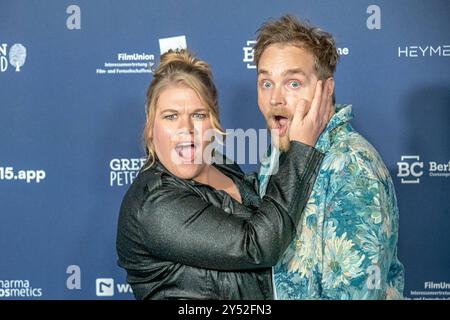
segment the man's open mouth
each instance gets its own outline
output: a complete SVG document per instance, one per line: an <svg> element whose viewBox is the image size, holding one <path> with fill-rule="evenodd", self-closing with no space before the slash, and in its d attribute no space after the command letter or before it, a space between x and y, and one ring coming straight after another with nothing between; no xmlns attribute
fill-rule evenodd
<svg viewBox="0 0 450 320"><path fill-rule="evenodd" d="M271 118L273 119L274 126L273 130L274 128L277 132L279 136L282 136L286 134L288 127L289 121L288 117L287 117L280 115L275 115Z"/></svg>

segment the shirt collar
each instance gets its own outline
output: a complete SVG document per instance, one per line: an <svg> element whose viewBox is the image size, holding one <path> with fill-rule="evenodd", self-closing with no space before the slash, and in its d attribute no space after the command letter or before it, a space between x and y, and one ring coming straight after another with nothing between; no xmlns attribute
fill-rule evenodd
<svg viewBox="0 0 450 320"><path fill-rule="evenodd" d="M348 104L336 104L335 107L336 112L332 117L326 128L322 133L317 142L315 148L319 151L323 153L327 152L331 146L332 142L332 132L337 128L349 122L353 118L352 105Z"/></svg>

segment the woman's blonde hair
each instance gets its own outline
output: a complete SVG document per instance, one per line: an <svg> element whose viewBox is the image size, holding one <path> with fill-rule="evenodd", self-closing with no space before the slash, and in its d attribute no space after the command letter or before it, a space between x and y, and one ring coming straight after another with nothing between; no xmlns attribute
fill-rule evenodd
<svg viewBox="0 0 450 320"><path fill-rule="evenodd" d="M162 91L170 86L185 86L195 91L203 103L208 107L211 126L221 134L225 134L220 124L219 117L218 95L216 87L214 83L210 66L204 61L197 58L188 50L182 49L180 50L170 50L162 55L160 59L160 64L154 73L154 77L147 92L146 113L146 124L143 133L143 137L148 156L146 169L150 168L156 161L156 154L152 139L153 124L155 119L157 102Z"/></svg>

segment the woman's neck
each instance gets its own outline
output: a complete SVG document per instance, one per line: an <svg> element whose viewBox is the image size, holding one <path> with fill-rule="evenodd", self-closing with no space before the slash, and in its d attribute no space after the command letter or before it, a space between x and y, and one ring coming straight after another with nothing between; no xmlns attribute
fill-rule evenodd
<svg viewBox="0 0 450 320"><path fill-rule="evenodd" d="M214 168L212 165L206 165L199 175L196 176L193 180L200 183L208 185L211 185L210 180L211 182Z"/></svg>
<svg viewBox="0 0 450 320"><path fill-rule="evenodd" d="M215 167L212 165L207 165L200 175L193 179L198 182L212 187L217 190L221 190L226 192L232 197L239 202L242 202L241 198L238 187L237 187L232 179L228 177Z"/></svg>

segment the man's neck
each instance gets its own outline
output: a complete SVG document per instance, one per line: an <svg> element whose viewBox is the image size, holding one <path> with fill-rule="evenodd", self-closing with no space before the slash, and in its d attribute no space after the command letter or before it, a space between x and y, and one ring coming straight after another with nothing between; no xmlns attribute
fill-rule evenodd
<svg viewBox="0 0 450 320"><path fill-rule="evenodd" d="M329 122L336 112L336 108L334 103L332 106L332 107L330 115L328 121Z"/></svg>

